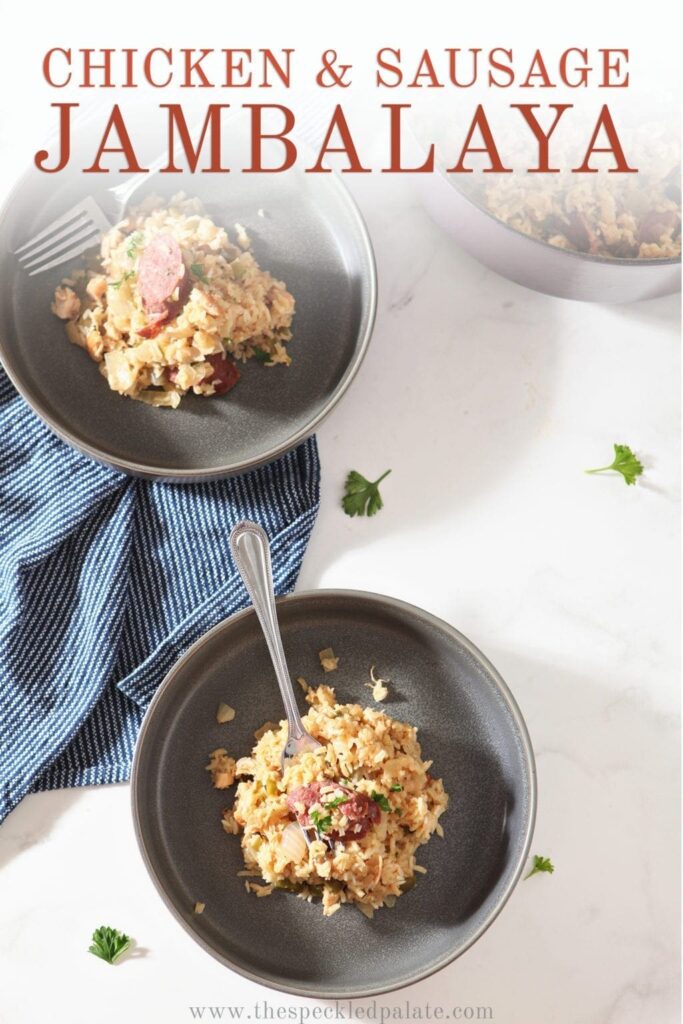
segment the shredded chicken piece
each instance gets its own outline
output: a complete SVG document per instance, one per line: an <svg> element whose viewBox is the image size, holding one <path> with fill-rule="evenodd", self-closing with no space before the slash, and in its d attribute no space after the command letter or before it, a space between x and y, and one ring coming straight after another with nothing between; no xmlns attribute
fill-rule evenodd
<svg viewBox="0 0 683 1024"><path fill-rule="evenodd" d="M105 296L107 287L107 279L105 275L97 275L90 280L86 286L86 291L94 300L98 302Z"/></svg>
<svg viewBox="0 0 683 1024"><path fill-rule="evenodd" d="M237 835L239 832L239 826L236 821L232 810L228 809L223 812L222 822L222 826L225 832L232 835Z"/></svg>
<svg viewBox="0 0 683 1024"><path fill-rule="evenodd" d="M86 336L85 347L92 360L98 363L102 361L104 354L104 343L102 337L99 332L96 330L91 332Z"/></svg>
<svg viewBox="0 0 683 1024"><path fill-rule="evenodd" d="M80 312L81 306L81 301L73 290L67 286L61 286L56 288L54 295L54 299L51 308L52 312L61 319L66 320L75 320Z"/></svg>
<svg viewBox="0 0 683 1024"><path fill-rule="evenodd" d="M225 789L230 787L233 783L235 779L236 767L236 761L227 755L227 751L223 748L219 748L211 753L209 763L206 767L206 770L211 772L213 786L218 789Z"/></svg>
<svg viewBox="0 0 683 1024"><path fill-rule="evenodd" d="M249 249L251 245L251 240L244 226L236 221L235 228L237 241L240 247L245 250Z"/></svg>
<svg viewBox="0 0 683 1024"><path fill-rule="evenodd" d="M335 692L333 688L325 685L320 685L314 690L309 688L309 691L306 696L306 701L313 706L324 707L322 706L334 707L336 700Z"/></svg>

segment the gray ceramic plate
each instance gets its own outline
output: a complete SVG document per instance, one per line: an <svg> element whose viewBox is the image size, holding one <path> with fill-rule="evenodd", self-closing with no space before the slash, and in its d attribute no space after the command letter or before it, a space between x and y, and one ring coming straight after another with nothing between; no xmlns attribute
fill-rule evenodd
<svg viewBox="0 0 683 1024"><path fill-rule="evenodd" d="M140 476L190 481L218 478L255 467L285 452L310 434L346 391L362 360L371 335L376 307L376 276L371 244L360 214L341 181L334 174L310 175L299 172L271 175L173 175L153 178L135 197L135 202L149 191L169 195L180 189L201 198L216 222L230 229L236 220L247 226L260 265L285 280L296 300L291 366L268 368L248 363L237 387L228 395L210 399L188 396L177 410L156 409L113 393L85 353L68 342L61 322L50 313L52 294L70 264L30 279L19 267L12 250L88 193L101 200L106 210L111 201L104 188L111 180L63 173L54 176L31 172L21 181L6 204L0 220L0 358L18 390L43 420L65 440L97 460Z"/></svg>
<svg viewBox="0 0 683 1024"><path fill-rule="evenodd" d="M209 751L223 745L238 757L253 747L253 733L264 721L282 718L281 700L255 614L249 609L221 623L196 643L169 673L149 708L139 738L132 776L133 811L139 843L152 878L173 914L204 948L228 966L255 981L298 995L332 998L370 996L415 982L444 966L467 949L497 916L520 876L529 849L535 814L536 789L533 753L521 714L503 680L476 648L452 627L415 607L385 597L354 591L322 591L297 594L277 602L289 669L313 682L322 680L317 651L330 645L341 658L339 670L327 678L343 701L372 703L364 684L371 664L391 682L386 713L417 726L425 757L432 758L452 801L443 819L445 839L434 837L420 852L419 860L429 871L392 909L379 910L371 922L349 905L327 920L318 906L281 892L260 900L249 894L236 874L243 866L238 839L222 831L220 817L231 796L212 788L204 767ZM236 719L225 727L215 723L216 706L222 699L237 709ZM207 904L202 915L192 913L197 900Z"/></svg>

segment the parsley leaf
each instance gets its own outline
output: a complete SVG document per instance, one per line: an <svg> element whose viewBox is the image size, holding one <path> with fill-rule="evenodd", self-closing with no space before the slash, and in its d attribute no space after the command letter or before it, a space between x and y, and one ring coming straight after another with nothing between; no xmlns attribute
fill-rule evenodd
<svg viewBox="0 0 683 1024"><path fill-rule="evenodd" d="M546 872L552 874L554 871L554 866L549 858L535 855L532 870L525 876L525 880L538 873Z"/></svg>
<svg viewBox="0 0 683 1024"><path fill-rule="evenodd" d="M615 458L611 465L606 466L595 469L586 470L587 473L592 474L610 471L615 471L621 473L627 485L635 484L637 477L643 473L643 465L635 455L629 446L626 445L614 444Z"/></svg>
<svg viewBox="0 0 683 1024"><path fill-rule="evenodd" d="M319 834L325 833L331 827L332 821L331 815L322 816L318 811L313 810L310 815L311 821Z"/></svg>
<svg viewBox="0 0 683 1024"><path fill-rule="evenodd" d="M342 500L342 505L346 514L352 517L358 515L374 516L384 505L379 491L379 485L392 470L388 470L374 482L370 482L357 471L351 471L348 475L345 485L345 494Z"/></svg>
<svg viewBox="0 0 683 1024"><path fill-rule="evenodd" d="M264 350L265 349L256 348L253 353L253 357L259 364L263 365L271 360L271 354Z"/></svg>
<svg viewBox="0 0 683 1024"><path fill-rule="evenodd" d="M391 785L390 790L393 792L401 792L403 789L402 785L397 783L398 784L395 784Z"/></svg>
<svg viewBox="0 0 683 1024"><path fill-rule="evenodd" d="M324 804L325 809L331 810L336 808L342 804L348 802L349 798L349 794L344 794L334 798L330 801Z"/></svg>
<svg viewBox="0 0 683 1024"><path fill-rule="evenodd" d="M135 276L135 272L131 270L124 272L123 276L119 280L115 282L109 282L110 286L115 289L118 290L124 282L130 279Z"/></svg>
<svg viewBox="0 0 683 1024"><path fill-rule="evenodd" d="M191 264L190 269L194 276L200 280L203 283L208 285L209 283L208 279L205 274L202 265L198 263Z"/></svg>
<svg viewBox="0 0 683 1024"><path fill-rule="evenodd" d="M101 926L94 931L92 937L92 943L88 949L89 952L111 964L115 964L120 957L130 948L132 941L130 937L113 928L106 926Z"/></svg>
<svg viewBox="0 0 683 1024"><path fill-rule="evenodd" d="M376 802L384 812L391 812L392 809L386 796L375 791L372 791L371 796L372 800Z"/></svg>

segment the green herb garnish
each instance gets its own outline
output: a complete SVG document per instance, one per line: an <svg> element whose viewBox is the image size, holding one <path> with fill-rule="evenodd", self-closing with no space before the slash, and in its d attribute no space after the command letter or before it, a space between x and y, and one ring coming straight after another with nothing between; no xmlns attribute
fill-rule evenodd
<svg viewBox="0 0 683 1024"><path fill-rule="evenodd" d="M525 880L538 873L544 872L553 874L554 870L554 866L549 858L535 855L532 870L525 876Z"/></svg>
<svg viewBox="0 0 683 1024"><path fill-rule="evenodd" d="M391 786L390 789L393 792L400 792L404 789L403 788L401 784L396 783Z"/></svg>
<svg viewBox="0 0 683 1024"><path fill-rule="evenodd" d="M197 263L192 263L190 269L194 276L200 280L203 283L208 285L209 283L208 279L205 274L202 265Z"/></svg>
<svg viewBox="0 0 683 1024"><path fill-rule="evenodd" d="M384 506L379 490L379 485L392 470L388 470L374 482L370 482L357 471L352 471L348 474L345 485L345 494L342 500L342 505L346 514L350 516L362 515L373 516Z"/></svg>
<svg viewBox="0 0 683 1024"><path fill-rule="evenodd" d="M621 473L627 485L635 484L637 477L643 473L643 466L628 445L614 444L615 457L613 462L609 465L595 469L586 470L587 473L593 474L610 471L615 471Z"/></svg>
<svg viewBox="0 0 683 1024"><path fill-rule="evenodd" d="M310 814L311 820L316 830L319 834L323 834L331 827L332 821L331 815L322 816L318 811L313 810Z"/></svg>
<svg viewBox="0 0 683 1024"><path fill-rule="evenodd" d="M127 255L129 259L134 259L137 253L137 250L140 246L143 237L141 232L137 231L129 236L128 242Z"/></svg>
<svg viewBox="0 0 683 1024"><path fill-rule="evenodd" d="M334 798L330 801L324 804L325 809L334 809L344 803L348 802L349 797L346 793L342 795Z"/></svg>
<svg viewBox="0 0 683 1024"><path fill-rule="evenodd" d="M271 360L271 354L264 350L259 348L256 348L253 353L253 357L259 364L263 365Z"/></svg>
<svg viewBox="0 0 683 1024"><path fill-rule="evenodd" d="M101 926L94 931L92 937L92 943L88 949L89 952L111 964L115 964L120 957L130 948L132 941L130 937L113 928L106 926Z"/></svg>
<svg viewBox="0 0 683 1024"><path fill-rule="evenodd" d="M392 809L386 796L375 791L372 791L371 796L372 800L376 802L384 812L391 812Z"/></svg>
<svg viewBox="0 0 683 1024"><path fill-rule="evenodd" d="M124 282L130 279L135 276L135 272L131 270L125 272L119 280L115 282L110 282L110 286L115 289L118 290Z"/></svg>

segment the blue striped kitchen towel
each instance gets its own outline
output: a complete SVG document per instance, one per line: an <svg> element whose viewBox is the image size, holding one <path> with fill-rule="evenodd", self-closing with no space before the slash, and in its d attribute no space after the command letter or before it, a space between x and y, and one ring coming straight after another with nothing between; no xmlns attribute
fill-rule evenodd
<svg viewBox="0 0 683 1024"><path fill-rule="evenodd" d="M271 539L276 592L292 591L319 506L319 460L314 437L270 465L240 477L208 484L174 485L133 479L95 463L66 446L37 419L0 368L0 822L28 792L127 780L136 736L145 709L163 676L190 644L221 619L247 604L247 596L229 558L228 535L235 522L245 517L261 522Z"/></svg>

